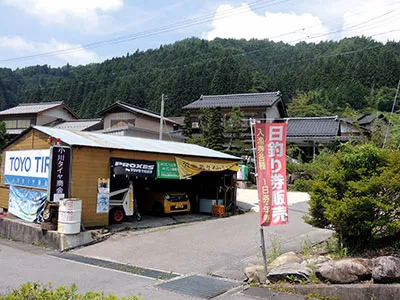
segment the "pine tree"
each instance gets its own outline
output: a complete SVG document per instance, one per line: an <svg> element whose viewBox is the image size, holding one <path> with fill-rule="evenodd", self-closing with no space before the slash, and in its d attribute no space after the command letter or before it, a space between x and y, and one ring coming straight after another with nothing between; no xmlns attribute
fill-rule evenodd
<svg viewBox="0 0 400 300"><path fill-rule="evenodd" d="M212 108L214 109L210 109L210 114L209 114L207 127L208 127L206 139L205 138L207 147L211 149L220 151L223 150L224 138L224 129L222 121L222 114L220 108Z"/></svg>
<svg viewBox="0 0 400 300"><path fill-rule="evenodd" d="M185 111L184 119L183 134L185 137L190 138L192 137L192 126L190 117L190 113L187 109L187 111Z"/></svg>
<svg viewBox="0 0 400 300"><path fill-rule="evenodd" d="M0 122L0 149L4 147L8 141L9 136L8 136L5 122Z"/></svg>
<svg viewBox="0 0 400 300"><path fill-rule="evenodd" d="M235 155L239 156L248 154L249 150L245 150L252 147L246 147L245 143L242 140L244 132L245 134L246 129L243 125L244 114L239 107L233 107L231 113L223 118L227 121L225 121L225 138L229 141L225 152Z"/></svg>

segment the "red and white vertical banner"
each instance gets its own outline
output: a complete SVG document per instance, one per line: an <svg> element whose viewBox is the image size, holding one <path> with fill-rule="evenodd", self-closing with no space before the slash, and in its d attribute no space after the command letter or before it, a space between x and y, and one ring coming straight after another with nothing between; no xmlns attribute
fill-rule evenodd
<svg viewBox="0 0 400 300"><path fill-rule="evenodd" d="M280 225L288 223L288 208L287 195L286 172L286 137L287 123L264 123L262 124L255 124L255 138L256 156L258 179L258 191L260 214L260 226Z"/></svg>

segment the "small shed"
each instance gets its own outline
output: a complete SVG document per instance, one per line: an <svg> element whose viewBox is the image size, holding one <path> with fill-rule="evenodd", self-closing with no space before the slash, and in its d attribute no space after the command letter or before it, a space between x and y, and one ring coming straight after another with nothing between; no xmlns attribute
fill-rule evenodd
<svg viewBox="0 0 400 300"><path fill-rule="evenodd" d="M219 172L223 177L230 173L232 178L234 173L231 167L237 165L240 159L234 156L192 144L147 139L131 137L107 135L99 133L66 130L40 126L32 126L21 134L3 149L3 154L9 151L43 150L50 149L51 145L48 140L52 137L58 140L60 145L72 147L72 154L70 192L70 197L82 199L82 223L87 227L108 225L109 219L107 214L96 212L98 187L98 178L111 178L110 165L111 159L118 159L153 162L177 162L177 159L196 163L199 168L205 168L201 175L195 175L191 181L191 187L195 189L197 193L201 194L201 189L207 190L207 187L212 187L208 195L215 195L220 180L215 175ZM0 188L0 207L8 209L9 186L4 184L5 166L5 159L3 159L1 167ZM214 170L207 170L207 166L217 167L222 165L230 167ZM154 183L159 182L163 179L153 178L144 178ZM209 177L203 176L209 172ZM208 197L206 194L199 197ZM145 183L144 179L139 184Z"/></svg>

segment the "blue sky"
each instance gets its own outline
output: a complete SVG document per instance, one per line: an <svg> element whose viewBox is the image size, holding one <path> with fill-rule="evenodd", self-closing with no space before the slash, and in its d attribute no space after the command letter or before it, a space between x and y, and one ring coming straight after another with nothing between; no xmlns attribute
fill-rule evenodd
<svg viewBox="0 0 400 300"><path fill-rule="evenodd" d="M31 65L46 64L53 66L61 66L67 63L75 65L99 62L112 57L124 55L137 49L145 50L193 36L211 40L217 37L228 38L267 38L294 44L300 41L313 42L330 39L336 40L346 36L367 35L383 42L400 39L400 1L390 0L261 0L224 1L198 0L150 0L146 1L128 0L0 0L0 67L17 68ZM145 31L149 34L123 42L101 47L91 48L85 45L124 36L132 37ZM157 29L173 24L164 32L157 32ZM199 24L194 26L191 20L196 20ZM52 52L42 57L36 55ZM184 28L180 22L186 22Z"/></svg>

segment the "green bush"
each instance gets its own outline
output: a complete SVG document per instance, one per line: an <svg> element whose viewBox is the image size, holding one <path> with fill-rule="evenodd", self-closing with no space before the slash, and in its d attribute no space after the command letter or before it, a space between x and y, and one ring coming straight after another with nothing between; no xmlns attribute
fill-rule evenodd
<svg viewBox="0 0 400 300"><path fill-rule="evenodd" d="M310 192L312 189L312 185L310 180L302 179L298 179L294 181L294 189L295 191L304 192Z"/></svg>
<svg viewBox="0 0 400 300"><path fill-rule="evenodd" d="M102 292L88 292L82 295L77 292L77 288L75 284L70 287L63 286L53 289L51 283L46 286L37 283L28 283L23 285L19 288L14 290L10 293L6 295L0 295L0 300L144 300L143 298L135 296L126 297L120 298L111 294L106 295Z"/></svg>
<svg viewBox="0 0 400 300"><path fill-rule="evenodd" d="M357 145L346 144L336 154L326 155L317 158L313 164L315 172L310 182L311 186L310 215L306 220L310 224L320 227L332 226L341 238L344 245L351 248L368 246L379 238L385 238L400 234L400 151L382 150L371 144Z"/></svg>

